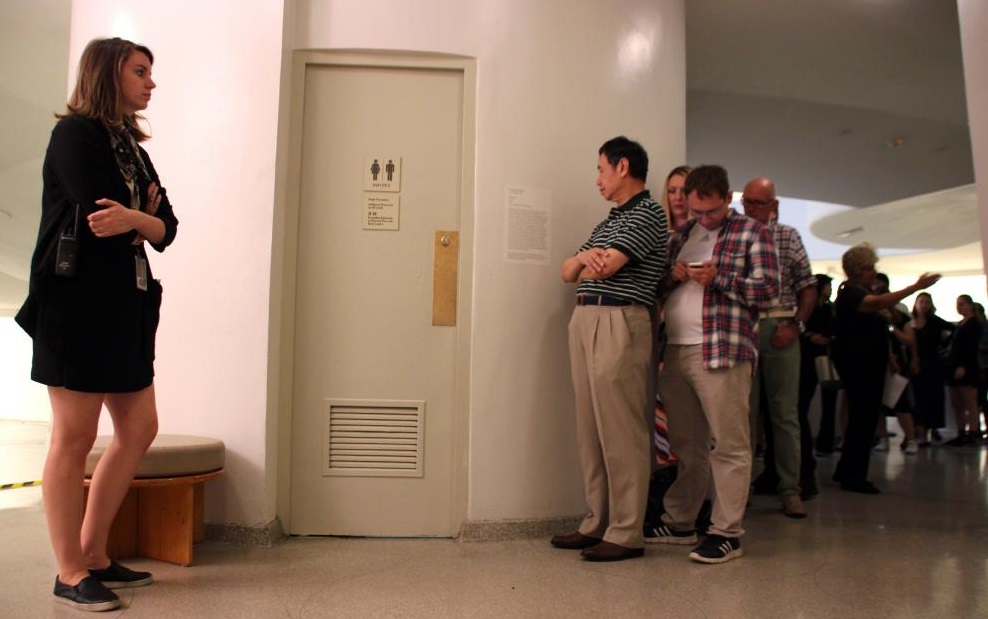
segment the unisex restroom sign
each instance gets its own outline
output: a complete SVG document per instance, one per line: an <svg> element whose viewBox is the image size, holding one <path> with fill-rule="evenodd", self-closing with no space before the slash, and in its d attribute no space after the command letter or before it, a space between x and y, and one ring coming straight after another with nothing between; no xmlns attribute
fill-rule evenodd
<svg viewBox="0 0 988 619"><path fill-rule="evenodd" d="M364 191L396 192L400 192L401 166L401 158L396 156L369 156L365 158L364 171Z"/></svg>

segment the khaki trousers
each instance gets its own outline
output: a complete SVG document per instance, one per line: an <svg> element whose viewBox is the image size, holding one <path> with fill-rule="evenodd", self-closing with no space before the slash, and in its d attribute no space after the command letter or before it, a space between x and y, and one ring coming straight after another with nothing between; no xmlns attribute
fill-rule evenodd
<svg viewBox="0 0 988 619"><path fill-rule="evenodd" d="M732 368L708 370L702 366L702 345L671 345L667 347L659 383L667 411L671 447L679 457L677 478L664 497L664 522L677 530L693 530L698 513L712 483L712 510L710 533L730 537L739 537L744 534L742 522L748 497L752 460L749 426L749 398L752 374L751 362L745 362Z"/></svg>
<svg viewBox="0 0 988 619"><path fill-rule="evenodd" d="M580 533L631 548L641 548L643 544L643 522L650 470L650 426L645 416L650 400L647 388L652 346L652 328L647 308L640 305L614 307L576 306L569 325L569 346L576 408L577 436L588 513L579 528Z"/></svg>

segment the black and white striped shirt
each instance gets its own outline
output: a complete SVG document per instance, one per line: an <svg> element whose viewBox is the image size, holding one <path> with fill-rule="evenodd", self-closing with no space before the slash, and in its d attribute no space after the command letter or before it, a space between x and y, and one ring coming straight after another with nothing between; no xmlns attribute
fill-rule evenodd
<svg viewBox="0 0 988 619"><path fill-rule="evenodd" d="M637 302L650 306L655 304L657 285L665 267L668 236L667 219L661 205L651 198L649 190L637 194L621 206L612 208L607 218L596 226L587 242L581 246L580 252L591 248L616 249L628 257L628 262L609 278L600 280L582 280L577 287L577 294L604 295Z"/></svg>

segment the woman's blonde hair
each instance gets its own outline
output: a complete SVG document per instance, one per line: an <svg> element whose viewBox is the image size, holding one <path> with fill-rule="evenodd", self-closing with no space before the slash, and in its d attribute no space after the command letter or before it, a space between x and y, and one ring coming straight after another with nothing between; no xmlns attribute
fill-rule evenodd
<svg viewBox="0 0 988 619"><path fill-rule="evenodd" d="M670 202L668 197L669 181L675 176L682 175L684 178L688 175L692 168L686 165L682 165L676 167L668 173L665 179L660 199L660 204L665 212L670 232L673 230L673 222Z"/></svg>
<svg viewBox="0 0 988 619"><path fill-rule="evenodd" d="M873 246L868 243L862 243L851 248L844 253L842 257L842 267L844 272L848 279L855 279L863 272L869 268L873 267L878 261L878 257Z"/></svg>
<svg viewBox="0 0 988 619"><path fill-rule="evenodd" d="M138 126L137 120L143 118L137 114L125 115L122 111L123 105L121 87L121 78L124 65L133 52L142 52L153 64L153 55L147 47L119 38L93 39L86 47L81 56L75 87L67 103L67 113L55 116L61 118L72 115L76 115L100 120L109 130L119 132L126 128L131 131L138 142L146 140L150 137Z"/></svg>

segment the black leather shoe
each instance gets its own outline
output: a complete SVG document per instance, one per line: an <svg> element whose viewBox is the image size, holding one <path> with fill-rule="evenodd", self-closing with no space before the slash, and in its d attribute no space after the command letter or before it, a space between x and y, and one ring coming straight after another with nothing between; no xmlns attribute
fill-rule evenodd
<svg viewBox="0 0 988 619"><path fill-rule="evenodd" d="M880 493L880 490L870 482L866 481L859 482L849 482L841 483L841 488L846 491L854 492L858 493L876 495Z"/></svg>
<svg viewBox="0 0 988 619"><path fill-rule="evenodd" d="M557 548L566 549L582 550L599 544L603 541L599 538L584 535L578 531L568 534L553 536L550 541L551 545Z"/></svg>
<svg viewBox="0 0 988 619"><path fill-rule="evenodd" d="M810 477L800 481L800 498L804 501L809 500L819 495L820 491L815 477Z"/></svg>
<svg viewBox="0 0 988 619"><path fill-rule="evenodd" d="M610 561L618 561L635 558L642 557L644 553L644 548L630 548L604 541L598 544L582 551L581 555L585 560L601 562Z"/></svg>

